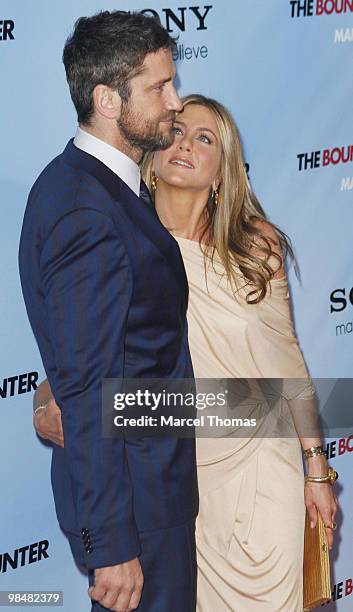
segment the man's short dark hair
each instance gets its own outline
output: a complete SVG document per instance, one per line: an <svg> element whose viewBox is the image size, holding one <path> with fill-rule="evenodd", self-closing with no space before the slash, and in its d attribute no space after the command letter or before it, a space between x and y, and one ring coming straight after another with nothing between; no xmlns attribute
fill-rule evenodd
<svg viewBox="0 0 353 612"><path fill-rule="evenodd" d="M76 21L72 35L67 39L63 53L63 60L72 99L76 109L79 123L89 124L94 111L92 93L97 84L103 84L117 90L123 102L127 102L130 95L130 79L138 73L148 53L156 52L161 49L174 49L175 41L162 26L157 18L136 12L114 11L104 11L90 17L81 17Z"/></svg>

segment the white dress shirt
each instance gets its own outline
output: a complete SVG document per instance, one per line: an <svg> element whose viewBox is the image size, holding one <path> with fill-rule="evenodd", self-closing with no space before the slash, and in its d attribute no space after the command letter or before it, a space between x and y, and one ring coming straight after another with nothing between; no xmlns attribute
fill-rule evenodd
<svg viewBox="0 0 353 612"><path fill-rule="evenodd" d="M133 192L139 197L140 193L140 183L141 179L139 166L130 158L119 150L87 132L78 126L74 140L74 145L78 148L95 157L103 163L115 173L120 179L124 181Z"/></svg>

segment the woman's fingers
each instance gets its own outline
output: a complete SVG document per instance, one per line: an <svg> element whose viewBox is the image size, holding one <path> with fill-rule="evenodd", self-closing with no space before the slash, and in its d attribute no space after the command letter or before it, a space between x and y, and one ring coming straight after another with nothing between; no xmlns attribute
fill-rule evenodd
<svg viewBox="0 0 353 612"><path fill-rule="evenodd" d="M331 549L333 545L334 537L334 521L336 513L338 509L338 504L337 499L333 492L332 486L328 484L311 483L306 485L305 498L306 506L312 523L316 524L315 515L317 518L317 512L319 512L324 524L329 547Z"/></svg>
<svg viewBox="0 0 353 612"><path fill-rule="evenodd" d="M312 486L305 485L304 494L306 508L309 516L310 521L310 525L313 529L316 525L317 521L317 508L314 499L312 488Z"/></svg>
<svg viewBox="0 0 353 612"><path fill-rule="evenodd" d="M315 528L317 523L317 509L314 503L313 503L308 506L307 507L308 512L310 520L310 524L311 528Z"/></svg>
<svg viewBox="0 0 353 612"><path fill-rule="evenodd" d="M329 522L324 524L326 525L330 525L329 529L326 526L326 532L330 549L333 547L334 536L334 532L337 527L337 525L335 522L335 517L339 507L337 498L334 494L333 497L331 504L331 511L330 515L331 517Z"/></svg>
<svg viewBox="0 0 353 612"><path fill-rule="evenodd" d="M329 548L332 549L333 543L334 534L333 533L333 528L332 513L329 508L324 508L324 509L320 511L321 516L325 526L325 529L328 542Z"/></svg>

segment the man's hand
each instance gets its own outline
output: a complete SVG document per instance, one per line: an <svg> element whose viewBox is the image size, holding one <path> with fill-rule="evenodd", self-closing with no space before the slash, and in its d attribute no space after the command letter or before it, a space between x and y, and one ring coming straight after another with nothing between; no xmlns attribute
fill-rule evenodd
<svg viewBox="0 0 353 612"><path fill-rule="evenodd" d="M53 396L46 405L45 407L41 408L34 414L33 421L34 426L39 436L45 439L47 439L64 448L64 440L61 417L61 412L54 399Z"/></svg>
<svg viewBox="0 0 353 612"><path fill-rule="evenodd" d="M140 601L143 584L143 576L141 566L138 558L135 558L130 561L109 567L99 568L95 570L95 586L88 589L89 596L103 606L115 612L131 612L137 608Z"/></svg>

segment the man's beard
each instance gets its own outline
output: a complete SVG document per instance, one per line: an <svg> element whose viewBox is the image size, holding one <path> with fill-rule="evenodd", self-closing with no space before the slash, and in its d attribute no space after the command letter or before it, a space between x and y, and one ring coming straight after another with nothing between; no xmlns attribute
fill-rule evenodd
<svg viewBox="0 0 353 612"><path fill-rule="evenodd" d="M166 149L174 142L174 134L171 129L169 133L162 134L158 133L159 121L174 121L175 117L175 113L170 113L160 118L158 122L152 123L145 120L138 114L133 112L128 102L123 104L120 118L117 122L120 131L131 147L140 149L144 152Z"/></svg>

